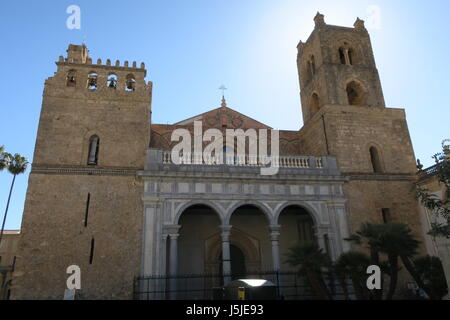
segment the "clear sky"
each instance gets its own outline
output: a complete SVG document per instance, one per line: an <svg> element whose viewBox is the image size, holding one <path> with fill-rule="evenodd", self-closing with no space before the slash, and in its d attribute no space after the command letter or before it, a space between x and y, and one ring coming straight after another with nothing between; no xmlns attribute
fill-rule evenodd
<svg viewBox="0 0 450 320"><path fill-rule="evenodd" d="M145 62L148 70L147 79L154 81L153 102L153 123L173 123L220 106L221 93L218 89L222 83L227 86L226 97L230 107L277 129L298 130L302 124L296 61L296 47L300 39L305 41L314 27L313 18L318 10L325 15L325 21L329 24L352 26L357 16L365 20L370 33L387 106L405 108L411 136L417 157L427 166L432 165L431 155L439 151L442 139L449 138L450 62L449 18L450 2L446 0L410 1L372 1L230 0L157 0L133 1L113 0L101 1L51 0L29 1L2 1L0 8L0 38L2 42L0 53L2 75L0 79L0 145L4 145L8 152L21 154L32 160L41 104L44 81L56 71L55 63L59 55L65 55L69 43L80 44L85 40L93 59ZM7 230L20 228L29 172L17 178L6 226ZM78 5L81 10L81 29L69 30L65 24L69 15L65 10L71 5ZM0 218L3 214L12 176L5 171L0 174Z"/></svg>

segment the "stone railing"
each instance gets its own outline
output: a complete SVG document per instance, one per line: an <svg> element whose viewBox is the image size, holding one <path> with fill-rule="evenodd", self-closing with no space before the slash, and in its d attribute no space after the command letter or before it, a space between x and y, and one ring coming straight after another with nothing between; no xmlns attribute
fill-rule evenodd
<svg viewBox="0 0 450 320"><path fill-rule="evenodd" d="M282 155L273 157L267 156L237 155L230 155L224 154L222 159L213 156L208 158L203 156L203 154L191 153L182 155L177 159L172 159L172 152L169 150L153 149L148 149L145 170L184 171L197 171L196 167L203 167L203 170L214 172L240 172L258 170L264 167L277 167L286 172L296 173L299 169L304 173L320 170L321 174L335 174L340 175L337 165L336 158L331 156L311 156L289 155Z"/></svg>
<svg viewBox="0 0 450 320"><path fill-rule="evenodd" d="M266 156L238 155L228 156L230 155L223 155L223 158L213 156L204 158L203 154L192 153L181 155L177 161L172 161L172 155L171 151L162 151L162 164L205 165L221 165L223 164L231 166L236 166L259 167L267 165L273 160L273 165L282 168L324 168L324 163L322 157L297 156L289 155L285 155L273 157Z"/></svg>

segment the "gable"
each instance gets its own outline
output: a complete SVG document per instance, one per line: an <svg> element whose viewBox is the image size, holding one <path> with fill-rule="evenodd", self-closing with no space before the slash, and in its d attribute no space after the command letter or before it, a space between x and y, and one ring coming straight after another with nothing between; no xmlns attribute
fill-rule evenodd
<svg viewBox="0 0 450 320"><path fill-rule="evenodd" d="M220 129L226 127L232 129L240 129L238 128L246 129L250 128L257 129L272 129L271 127L253 119L228 107L222 107L215 109L193 117L176 123L173 125L186 126L193 125L194 121L202 121L203 127L208 128L216 128Z"/></svg>

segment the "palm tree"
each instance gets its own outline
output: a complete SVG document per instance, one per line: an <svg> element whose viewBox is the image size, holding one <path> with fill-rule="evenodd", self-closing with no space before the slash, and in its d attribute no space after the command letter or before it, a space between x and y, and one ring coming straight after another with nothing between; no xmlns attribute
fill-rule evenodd
<svg viewBox="0 0 450 320"><path fill-rule="evenodd" d="M390 284L388 293L386 299L391 300L395 292L397 283L399 267L398 262L398 257L411 257L415 255L420 242L415 239L410 228L407 225L399 223L389 223L381 225L381 232L380 251L384 253L388 256L389 266Z"/></svg>
<svg viewBox="0 0 450 320"><path fill-rule="evenodd" d="M370 252L370 265L376 265L381 266L380 257L380 225L377 225L368 223L364 223L356 233L345 240L350 241L358 245L367 247ZM382 300L383 294L383 288L384 280L381 276L381 289L374 292L372 296L374 300Z"/></svg>
<svg viewBox="0 0 450 320"><path fill-rule="evenodd" d="M398 258L400 258L404 266L416 282L418 286L424 290L432 300L437 299L436 295L430 287L425 284L419 272L415 266L412 258L416 253L420 242L415 239L410 228L407 225L399 223L389 223L385 224L364 224L358 232L347 240L352 241L358 244L367 243L373 255L377 257L371 259L371 263L379 265L379 253L383 253L387 255L389 264L389 268L390 284L388 293L385 299L392 299L395 292L399 268L398 263ZM377 299L381 299L382 293L378 293ZM373 262L378 260L378 264Z"/></svg>
<svg viewBox="0 0 450 320"><path fill-rule="evenodd" d="M7 166L7 162L5 156L4 150L4 146L0 146L0 171L1 171Z"/></svg>
<svg viewBox="0 0 450 320"><path fill-rule="evenodd" d="M3 234L9 206L12 192L14 185L16 176L25 172L29 163L26 158L18 154L12 155L8 153L4 153L4 157L7 162L7 168L10 173L13 174L13 178L10 190L6 208L4 216L0 233L0 245L2 238Z"/></svg>
<svg viewBox="0 0 450 320"><path fill-rule="evenodd" d="M290 248L288 253L286 254L287 258L286 262L295 267L300 266L299 272L304 273L311 286L312 289L319 298L323 300L331 300L332 298L328 290L322 275L321 268L328 267L331 265L328 255L314 243L310 242L298 244Z"/></svg>
<svg viewBox="0 0 450 320"><path fill-rule="evenodd" d="M439 300L439 297L435 293L431 286L427 285L424 281L421 272L416 266L413 260L413 257L417 252L420 242L416 240L412 234L412 230L407 225L399 223L390 223L385 225L386 230L385 231L384 240L381 244L382 250L383 251L389 254L395 254L400 257L404 266L416 282L418 286L426 292L430 299L435 300Z"/></svg>
<svg viewBox="0 0 450 320"><path fill-rule="evenodd" d="M342 288L347 299L349 299L346 280L348 277L351 281L354 289L355 295L357 300L368 300L370 295L367 289L366 284L366 280L367 276L366 272L367 268L370 264L370 260L368 256L360 252L350 251L342 254L336 262L334 266L334 270L339 279Z"/></svg>

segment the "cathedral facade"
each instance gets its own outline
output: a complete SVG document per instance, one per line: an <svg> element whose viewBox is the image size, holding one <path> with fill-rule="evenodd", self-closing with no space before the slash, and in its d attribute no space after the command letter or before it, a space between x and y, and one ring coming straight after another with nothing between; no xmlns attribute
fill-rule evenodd
<svg viewBox="0 0 450 320"><path fill-rule="evenodd" d="M177 298L167 292L177 289L177 276L215 274L222 278L220 283L201 285L218 286L228 282L236 275L243 277L256 273L293 271L284 258L288 249L299 242L314 241L334 260L352 247L344 239L366 222L380 223L391 221L407 223L420 241L421 227L417 203L411 190L416 178L415 158L404 110L386 107L369 35L362 20L357 20L352 28L327 25L322 14L315 16L315 27L307 42L299 42L297 62L304 127L297 131L279 131L276 175L262 175L261 168L266 164L251 159L247 148L243 154L237 152L236 142L223 141L223 150L226 155L223 163L200 158L194 153L184 152L181 162L174 161L172 152L178 141L173 139L173 132L180 129L207 145L205 137L196 135L196 125L225 135L228 130L247 132L271 132L272 128L230 108L223 97L221 107L171 125L151 124L152 83L146 80L145 64L92 61L85 45L69 45L66 57L60 56L55 75L46 80L32 170L30 175L19 245L11 289L12 299L61 299L66 288L67 266L78 265L81 271L81 297L87 299L132 299L136 290L156 293L149 298ZM140 282L135 279L164 279L158 282Z"/></svg>

